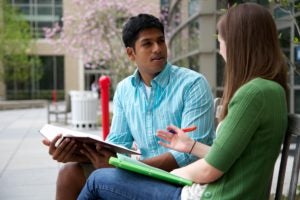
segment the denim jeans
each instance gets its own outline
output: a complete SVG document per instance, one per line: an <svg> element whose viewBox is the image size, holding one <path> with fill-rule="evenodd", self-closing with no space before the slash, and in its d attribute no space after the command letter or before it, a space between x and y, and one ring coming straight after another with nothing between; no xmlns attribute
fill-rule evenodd
<svg viewBox="0 0 300 200"><path fill-rule="evenodd" d="M170 184L166 182L146 176L124 170L115 168L103 168L95 171L91 174L86 183L77 200L92 200L96 199L119 200L157 200L161 199L168 200L180 200L180 198L182 187Z"/></svg>

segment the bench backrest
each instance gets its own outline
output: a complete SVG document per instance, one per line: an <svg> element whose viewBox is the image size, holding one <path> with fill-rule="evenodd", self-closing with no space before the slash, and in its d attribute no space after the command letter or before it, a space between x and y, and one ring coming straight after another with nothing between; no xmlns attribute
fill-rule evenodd
<svg viewBox="0 0 300 200"><path fill-rule="evenodd" d="M282 195L287 165L287 161L289 156L293 158L293 166L292 171L289 188L288 195L288 200L293 200L296 198L296 194L299 174L300 154L300 115L294 114L289 114L288 119L288 126L283 144L283 146L282 150L279 170L277 183L275 196L275 200L279 200L282 199ZM295 143L295 148L293 152L291 154L290 149L291 143Z"/></svg>

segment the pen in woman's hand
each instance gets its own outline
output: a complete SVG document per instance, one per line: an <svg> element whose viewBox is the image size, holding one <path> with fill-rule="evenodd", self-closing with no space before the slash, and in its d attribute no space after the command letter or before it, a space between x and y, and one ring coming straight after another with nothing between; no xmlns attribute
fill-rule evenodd
<svg viewBox="0 0 300 200"><path fill-rule="evenodd" d="M184 132L189 132L193 131L197 129L197 127L193 125L193 126L188 127L180 129ZM170 133L176 134L176 131L172 129L168 130Z"/></svg>

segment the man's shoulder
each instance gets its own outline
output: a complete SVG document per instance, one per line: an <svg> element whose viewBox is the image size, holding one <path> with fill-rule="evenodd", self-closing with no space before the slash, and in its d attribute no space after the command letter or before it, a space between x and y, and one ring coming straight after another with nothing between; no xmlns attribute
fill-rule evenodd
<svg viewBox="0 0 300 200"><path fill-rule="evenodd" d="M132 85L132 80L134 77L135 76L131 75L129 76L128 76L122 80L117 84L119 88L120 87L131 87Z"/></svg>
<svg viewBox="0 0 300 200"><path fill-rule="evenodd" d="M171 73L185 77L186 77L203 78L204 76L200 73L186 67L183 67L175 65L171 65Z"/></svg>
<svg viewBox="0 0 300 200"><path fill-rule="evenodd" d="M188 68L184 67L177 66L175 65L171 65L171 71L170 69L171 76L174 80L175 81L180 81L180 82L185 80L186 81L193 82L197 80L205 80L206 82L206 78L200 73Z"/></svg>

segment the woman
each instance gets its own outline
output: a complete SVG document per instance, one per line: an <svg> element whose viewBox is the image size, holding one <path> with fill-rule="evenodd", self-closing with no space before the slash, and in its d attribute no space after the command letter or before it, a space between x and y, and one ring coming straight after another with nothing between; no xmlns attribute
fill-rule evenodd
<svg viewBox="0 0 300 200"><path fill-rule="evenodd" d="M165 147L197 155L200 159L191 164L170 172L194 182L193 186L185 186L184 188L118 169L101 169L92 174L80 195L78 199L215 199L268 199L268 189L274 165L279 152L287 124L287 69L279 45L275 24L271 15L264 7L251 3L245 3L230 8L220 19L217 26L220 45L220 53L226 62L224 77L225 81L221 115L216 139L211 147L191 140L182 130L172 125L166 129L176 131L177 134L173 134L168 131L158 131L158 136L166 142L159 143Z"/></svg>

